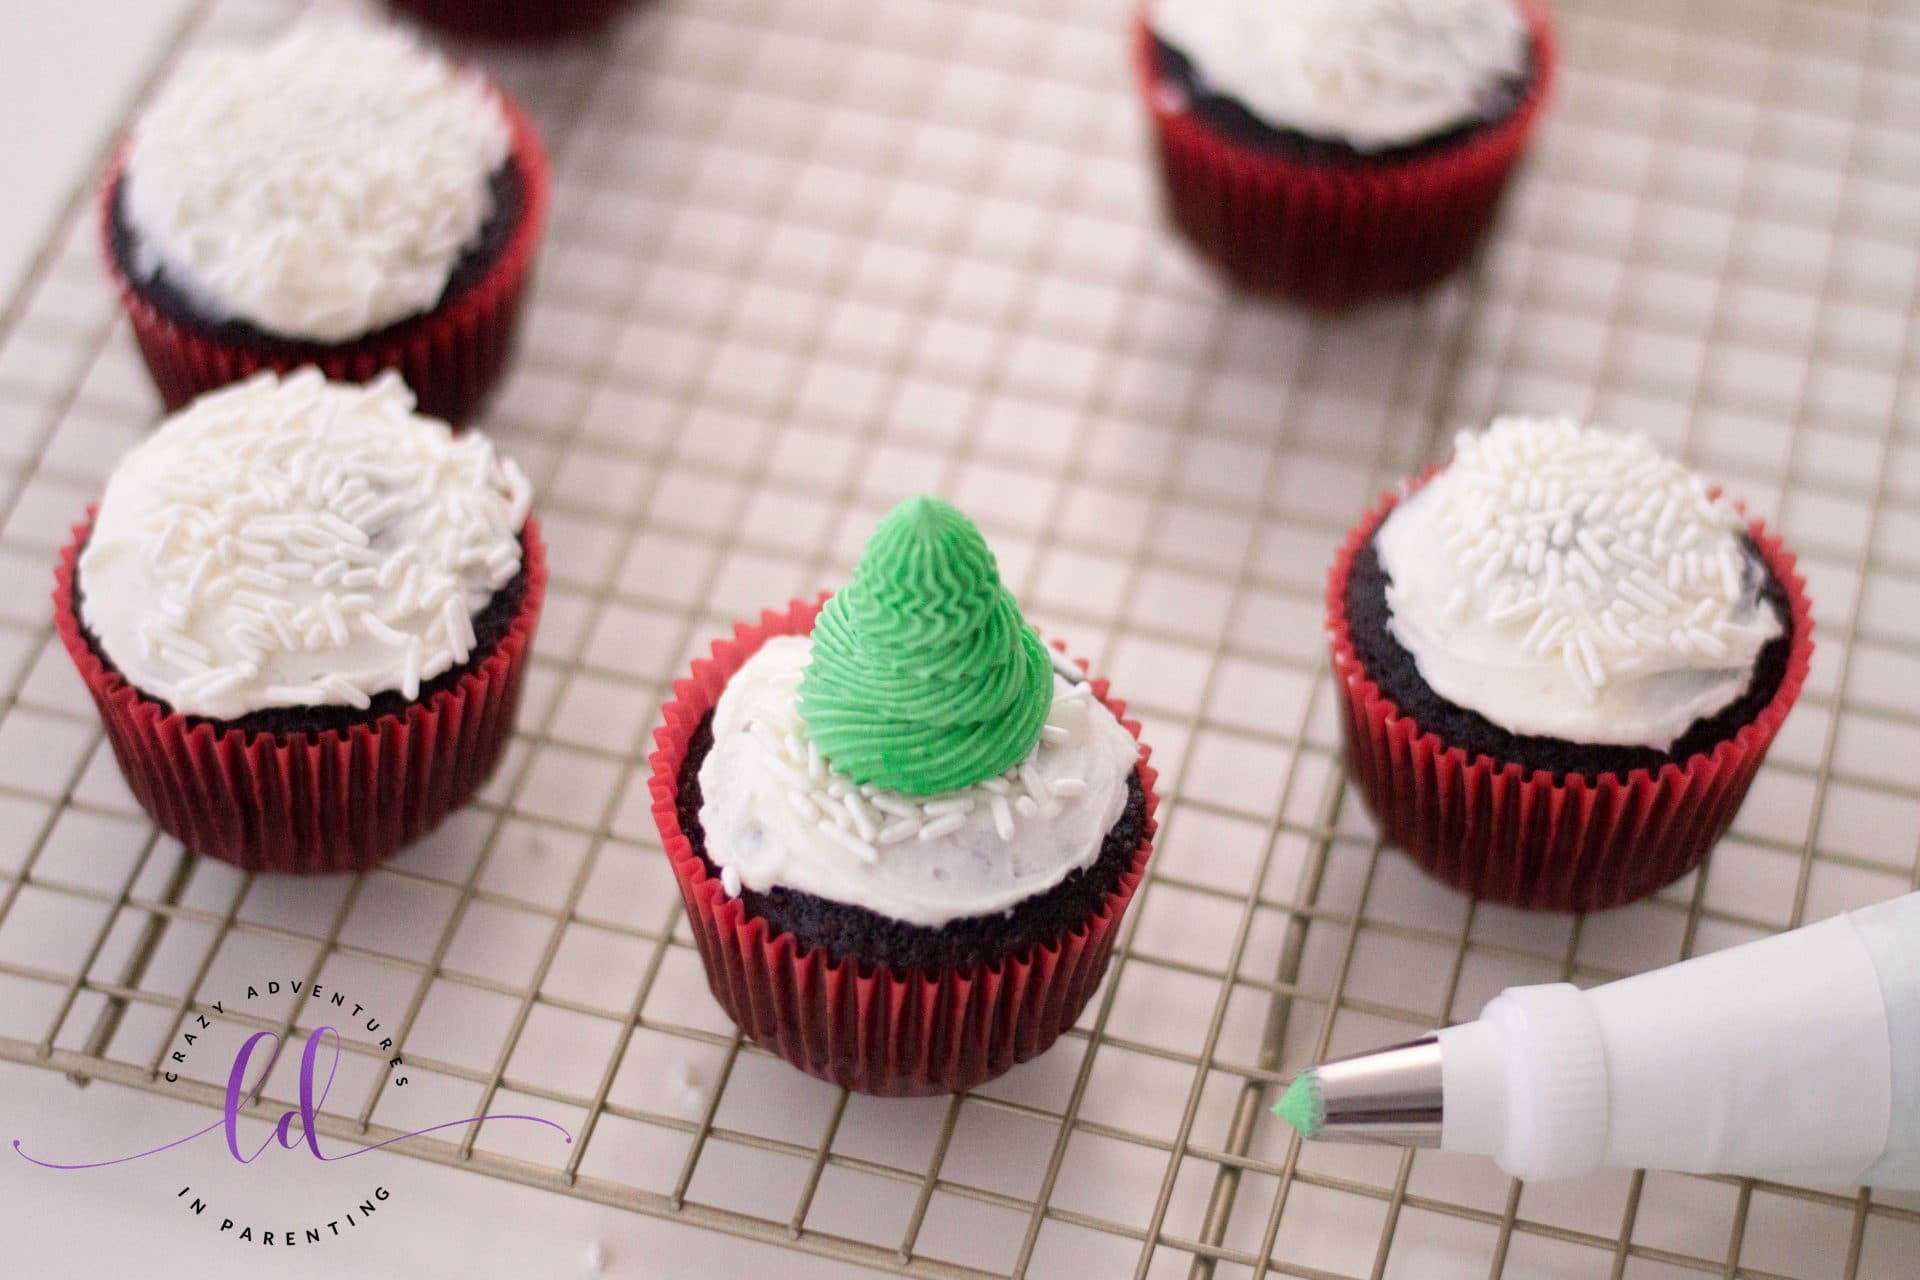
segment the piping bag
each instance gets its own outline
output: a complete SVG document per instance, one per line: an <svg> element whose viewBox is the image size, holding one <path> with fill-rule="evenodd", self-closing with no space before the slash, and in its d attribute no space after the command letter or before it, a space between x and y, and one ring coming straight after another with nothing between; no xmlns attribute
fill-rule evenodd
<svg viewBox="0 0 1920 1280"><path fill-rule="evenodd" d="M1309 1139L1384 1143L1487 1155L1513 1176L1534 1180L1581 1176L1608 1167L1738 1175L1814 1185L1920 1189L1920 899L1917 893L1796 930L1588 990L1565 984L1511 988L1492 999L1479 1018L1395 1047L1307 1069L1273 1109Z"/></svg>

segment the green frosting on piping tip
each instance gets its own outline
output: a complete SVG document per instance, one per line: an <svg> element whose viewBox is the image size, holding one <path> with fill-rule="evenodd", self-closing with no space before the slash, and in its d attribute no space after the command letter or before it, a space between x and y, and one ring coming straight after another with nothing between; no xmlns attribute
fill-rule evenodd
<svg viewBox="0 0 1920 1280"><path fill-rule="evenodd" d="M1315 1137L1324 1123L1324 1108L1316 1072L1310 1068L1296 1076L1279 1102L1273 1106L1272 1111L1288 1122L1303 1138L1311 1139Z"/></svg>
<svg viewBox="0 0 1920 1280"><path fill-rule="evenodd" d="M1046 649L1000 579L995 558L976 526L952 505L924 495L904 501L885 517L871 537L849 584L829 600L815 625L812 654L799 690L799 710L810 737L831 767L853 780L913 796L957 790L1005 772L1025 759L1036 746L1053 700L1052 668Z"/></svg>

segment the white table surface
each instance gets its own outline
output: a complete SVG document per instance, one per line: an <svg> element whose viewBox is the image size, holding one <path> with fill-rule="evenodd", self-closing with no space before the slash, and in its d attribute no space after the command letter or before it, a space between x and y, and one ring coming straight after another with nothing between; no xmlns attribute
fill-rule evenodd
<svg viewBox="0 0 1920 1280"><path fill-rule="evenodd" d="M175 1212L151 1164L66 1176L39 1170L0 1149L0 1230L7 1238L6 1274L57 1277L99 1275L132 1264L150 1275L331 1277L406 1274L412 1277L568 1277L592 1274L585 1261L590 1244L600 1243L607 1276L669 1279L753 1275L819 1280L850 1273L846 1266L382 1153L363 1158L360 1176L395 1187L396 1211L373 1231L328 1249L271 1256L214 1240L206 1227ZM4 0L0 7L8 33L0 46L0 168L8 178L8 196L0 202L0 299L11 299L78 182L95 162L188 0ZM208 1121L204 1110L104 1083L80 1089L57 1074L0 1063L0 1147L41 1137L41 1150L129 1149L145 1134L161 1140ZM170 1163L164 1178L187 1182L231 1161L216 1144L204 1143Z"/></svg>

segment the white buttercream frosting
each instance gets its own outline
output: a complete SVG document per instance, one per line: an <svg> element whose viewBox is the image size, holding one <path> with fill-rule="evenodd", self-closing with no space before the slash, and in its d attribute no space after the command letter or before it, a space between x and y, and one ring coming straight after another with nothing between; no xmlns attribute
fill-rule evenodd
<svg viewBox="0 0 1920 1280"><path fill-rule="evenodd" d="M1759 651L1784 630L1778 612L1761 598L1766 569L1746 548L1742 517L1695 475L1640 435L1619 434L1562 420L1502 418L1483 433L1459 435L1450 465L1389 515L1376 536L1394 635L1413 657L1423 680L1443 697L1514 733L1576 742L1668 749L1696 720L1719 711L1746 693Z"/></svg>
<svg viewBox="0 0 1920 1280"><path fill-rule="evenodd" d="M1268 125L1370 151L1413 143L1453 128L1491 118L1505 84L1522 75L1527 67L1528 25L1513 0L1158 0L1149 18L1155 34L1186 57L1209 92L1232 98Z"/></svg>
<svg viewBox="0 0 1920 1280"><path fill-rule="evenodd" d="M277 335L326 342L347 341L436 306L461 255L476 239L494 208L490 180L507 159L511 132L497 96L484 82L396 30L337 20L306 23L264 49L214 52L185 64L136 122L124 180L124 211L138 242L135 269L145 278L161 269L213 319L241 318Z"/></svg>
<svg viewBox="0 0 1920 1280"><path fill-rule="evenodd" d="M742 887L762 892L781 886L913 924L932 926L1009 909L1095 862L1127 802L1127 780L1138 765L1138 743L1086 686L1056 679L1055 698L1040 744L1017 768L963 790L929 797L906 796L871 786L856 786L825 766L797 711L797 690L813 646L807 636L770 638L731 678L713 714L714 747L700 769L704 846L732 894Z"/></svg>
<svg viewBox="0 0 1920 1280"><path fill-rule="evenodd" d="M226 720L274 706L368 705L372 695L391 690L416 698L421 684L468 659L476 642L471 616L519 572L530 493L526 478L478 432L455 436L444 423L414 414L414 396L394 373L363 386L330 382L309 368L282 379L268 373L199 398L123 458L109 480L80 562L81 616L109 660L136 687L186 713Z"/></svg>

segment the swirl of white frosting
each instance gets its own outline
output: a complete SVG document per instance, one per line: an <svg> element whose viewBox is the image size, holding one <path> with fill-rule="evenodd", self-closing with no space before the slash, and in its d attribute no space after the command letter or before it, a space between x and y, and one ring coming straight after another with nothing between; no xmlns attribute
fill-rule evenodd
<svg viewBox="0 0 1920 1280"><path fill-rule="evenodd" d="M1521 75L1527 67L1528 29L1514 0L1157 0L1149 20L1158 37L1187 57L1209 92L1234 99L1266 124L1369 151L1410 144L1455 127L1488 119L1502 85Z"/></svg>
<svg viewBox="0 0 1920 1280"><path fill-rule="evenodd" d="M415 415L412 391L392 372L365 386L329 382L311 368L281 379L267 373L199 398L122 459L109 480L80 562L80 615L106 656L135 687L184 713L224 720L278 706L369 705L371 696L392 689L417 698L420 684L469 659L476 640L471 616L519 572L530 491L524 475L477 432L455 436L443 422Z"/></svg>
<svg viewBox="0 0 1920 1280"><path fill-rule="evenodd" d="M1509 417L1457 438L1452 463L1419 492L1396 507L1376 535L1393 634L1413 657L1422 679L1440 695L1514 733L1589 744L1634 745L1666 751L1697 719L1714 714L1745 694L1760 650L1784 630L1779 614L1761 598L1765 568L1745 549L1741 516L1682 464L1662 456L1647 439L1559 421Z"/></svg>
<svg viewBox="0 0 1920 1280"><path fill-rule="evenodd" d="M187 63L137 120L125 172L123 209L137 240L134 269L145 279L161 269L214 320L241 318L277 335L326 342L348 341L436 306L460 257L493 213L491 178L509 154L510 130L496 95L478 76L461 71L405 34L360 22L306 22L274 44L255 50L215 52Z"/></svg>
<svg viewBox="0 0 1920 1280"><path fill-rule="evenodd" d="M1017 768L963 790L931 797L913 797L853 783L826 768L797 711L797 689L812 652L810 637L770 638L732 677L713 715L714 747L700 769L704 846L730 893L785 887L928 927L1009 909L1095 861L1127 802L1127 779L1138 764L1138 743L1087 687L1056 679L1055 699L1040 744Z"/></svg>

